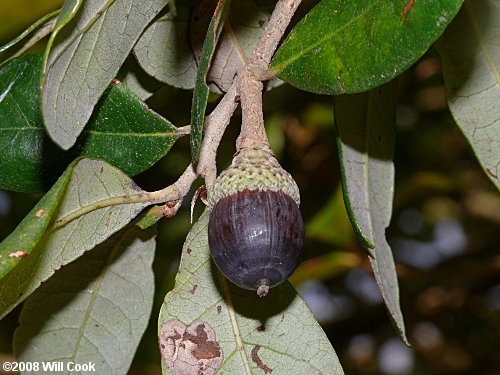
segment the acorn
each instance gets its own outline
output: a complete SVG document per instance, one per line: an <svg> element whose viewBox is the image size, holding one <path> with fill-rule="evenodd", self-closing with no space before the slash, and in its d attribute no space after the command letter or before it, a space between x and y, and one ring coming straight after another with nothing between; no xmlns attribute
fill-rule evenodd
<svg viewBox="0 0 500 375"><path fill-rule="evenodd" d="M219 270L233 283L245 289L256 290L259 296L266 296L269 289L285 281L295 270L301 258L304 238L303 222L299 208L300 198L298 186L289 173L282 168L269 148L242 148L234 157L232 163L216 180L208 198L208 205L211 210L208 229L208 239L212 257Z"/></svg>

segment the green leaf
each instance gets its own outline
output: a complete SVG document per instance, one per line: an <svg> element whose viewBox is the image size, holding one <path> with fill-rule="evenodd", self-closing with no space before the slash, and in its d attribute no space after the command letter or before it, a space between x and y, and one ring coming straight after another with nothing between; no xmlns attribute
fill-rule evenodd
<svg viewBox="0 0 500 375"><path fill-rule="evenodd" d="M25 219L6 240L7 244L2 243L2 254L8 254L18 251L25 252L29 254L15 262L9 262L8 267L4 268L0 286L0 318L4 316L27 297L62 266L80 257L85 251L93 248L131 221L149 202L127 203L109 206L109 200L126 195L140 195L144 192L131 179L115 168L100 160L81 159L73 168L66 190L59 200L59 204L50 226L40 235L25 243L23 248L13 240L30 235L33 230L42 231L42 226L33 227L30 220ZM52 190L48 194L55 194Z"/></svg>
<svg viewBox="0 0 500 375"><path fill-rule="evenodd" d="M335 116L337 128L337 140L341 165L344 198L350 220L364 247L368 249L370 254L369 258L378 284L386 305L403 341L408 345L403 318L399 302L399 291L393 255L385 236L385 231L391 221L394 186L394 169L393 158L395 138L394 124L397 101L397 82L393 81L383 86L363 94L339 96L335 101Z"/></svg>
<svg viewBox="0 0 500 375"><path fill-rule="evenodd" d="M137 1L131 0L87 0L82 4L77 17L70 21L60 32L56 33L57 38L52 38L47 50L48 54L42 79L42 107L44 120L49 136L62 148L66 150L73 146L91 115L96 104L123 63L142 32L147 25L166 4L166 0Z"/></svg>
<svg viewBox="0 0 500 375"><path fill-rule="evenodd" d="M156 20L145 31L138 41L134 49L134 53L143 69L151 76L169 85L184 89L192 89L195 85L197 66L192 50L189 38L189 22L192 6L180 2L176 7L177 13L175 16L169 13Z"/></svg>
<svg viewBox="0 0 500 375"><path fill-rule="evenodd" d="M14 337L14 349L17 360L27 362L64 362L64 370L70 362L81 364L92 362L95 366L95 374L126 374L142 335L148 323L153 301L154 281L151 265L154 257L155 243L153 231L141 231L137 228L131 227L121 231L74 262L64 267L38 289L25 303L20 318L20 326L16 329ZM39 371L23 371L22 374L54 374L56 371L43 371L42 367Z"/></svg>
<svg viewBox="0 0 500 375"><path fill-rule="evenodd" d="M27 55L11 61L0 67L0 135L0 188L20 191L37 192L46 190L76 156L80 155L104 159L129 175L135 175L149 168L167 153L178 138L177 129L169 122L151 110L122 84L112 84L97 106L94 113L75 146L67 152L63 152L49 139L44 131L39 103L38 77L41 65L41 55Z"/></svg>
<svg viewBox="0 0 500 375"><path fill-rule="evenodd" d="M114 83L109 89L100 103L96 108L96 113L91 117L88 128L84 129L82 136L76 146L77 149L81 144L81 155L102 158L119 168L129 175L134 175L148 169L165 155L181 135L175 126L155 112L151 110L124 85Z"/></svg>
<svg viewBox="0 0 500 375"><path fill-rule="evenodd" d="M208 100L209 92L209 88L206 82L207 75L211 60L214 53L218 38L229 10L230 0L219 0L216 7L206 35L201 54L196 78L196 82L193 94L193 99L191 113L191 136L190 141L191 149L191 153L193 161L198 161L202 138L202 134L204 123L205 112Z"/></svg>
<svg viewBox="0 0 500 375"><path fill-rule="evenodd" d="M8 58L0 64L5 64L6 62L23 55L27 51L46 36L51 34L57 22L57 17L48 21L38 30L18 49Z"/></svg>
<svg viewBox="0 0 500 375"><path fill-rule="evenodd" d="M78 11L84 0L65 0L63 5L57 18L53 31L45 49L44 59L43 66L44 68L42 72L40 85L43 86L45 80L45 76L47 72L47 62L55 40L62 28L68 24L71 21Z"/></svg>
<svg viewBox="0 0 500 375"><path fill-rule="evenodd" d="M163 374L198 374L203 365L207 374L244 374L260 374L272 372L276 374L343 374L339 361L329 341L306 304L288 282L270 290L268 297L260 298L253 292L239 288L223 277L211 260L207 233L209 214L207 209L191 230L185 242L174 289L167 294L159 316L159 339L162 356ZM205 355L194 357L205 348Z"/></svg>
<svg viewBox="0 0 500 375"><path fill-rule="evenodd" d="M400 0L323 0L296 25L274 57L270 68L283 80L303 90L324 94L356 93L368 90L389 81L411 66L429 47L439 36L460 8L463 0L430 0L426 1Z"/></svg>
<svg viewBox="0 0 500 375"><path fill-rule="evenodd" d="M61 10L60 9L46 15L42 17L34 23L24 31L18 36L11 41L0 47L0 53L1 53L14 46L17 44L35 30L41 26L50 22L59 14Z"/></svg>
<svg viewBox="0 0 500 375"><path fill-rule="evenodd" d="M121 81L136 95L143 101L144 101L151 97L162 85L159 81L153 78L142 69L135 58L131 54L129 56L120 70L117 75L117 79Z"/></svg>
<svg viewBox="0 0 500 375"><path fill-rule="evenodd" d="M21 261L23 257L28 256L47 230L49 225L53 220L56 210L70 180L71 174L76 163L75 160L66 170L52 188L35 206L22 221L18 226L18 229L13 232L0 243L0 280Z"/></svg>
<svg viewBox="0 0 500 375"><path fill-rule="evenodd" d="M154 206L147 211L142 217L138 218L137 223L136 221L135 225L144 230L152 226L165 216L164 214L165 208L163 205L156 205L158 206Z"/></svg>
<svg viewBox="0 0 500 375"><path fill-rule="evenodd" d="M466 0L463 8L456 18L436 45L442 59L446 92L449 107L456 122L466 137L483 168L496 187L500 190L500 163L499 159L500 139L500 49L498 41L500 20L499 1L478 0L474 1Z"/></svg>

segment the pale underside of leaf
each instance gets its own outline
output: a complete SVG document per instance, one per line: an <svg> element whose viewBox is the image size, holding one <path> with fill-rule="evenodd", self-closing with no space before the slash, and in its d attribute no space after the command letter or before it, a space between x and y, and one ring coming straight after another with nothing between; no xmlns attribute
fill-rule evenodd
<svg viewBox="0 0 500 375"><path fill-rule="evenodd" d="M20 317L20 325L15 332L14 341L14 348L17 360L28 362L65 362L64 369L69 362L84 364L90 359L95 365L95 374L126 374L140 339L147 325L152 306L154 282L151 266L155 248L154 231L142 231L136 227L130 227L119 232L90 252L60 270L27 300ZM35 371L36 374L53 374L53 371ZM22 374L32 374L30 370ZM60 374L70 374L67 371Z"/></svg>
<svg viewBox="0 0 500 375"><path fill-rule="evenodd" d="M148 203L141 203L125 204L100 208L62 224L81 210L96 202L109 198L132 194L138 194L143 192L129 177L103 161L82 158L74 168L68 184L55 215L56 222L61 224L52 226L46 231L28 256L22 259L16 267L3 278L0 287L0 316L2 317L26 298L44 281L51 277L57 269L81 256L86 250L90 250L131 221Z"/></svg>
<svg viewBox="0 0 500 375"><path fill-rule="evenodd" d="M84 2L75 18L63 28L55 40L46 64L44 82L42 89L42 106L46 128L51 138L65 150L71 147L92 114L93 108L124 61L145 27L166 4L166 0L139 2L132 0L89 0Z"/></svg>
<svg viewBox="0 0 500 375"><path fill-rule="evenodd" d="M262 11L250 0L239 0L232 5L227 19L218 41L207 77L207 82L215 84L215 87L211 87L212 91L226 92L232 84L235 77L255 48L263 31L266 27L270 15ZM204 7L201 1L195 8L190 27L191 42L196 60L200 59L201 51L207 26L210 21L210 12L202 10L202 14L196 14L197 9ZM215 3L211 0L207 0L203 3ZM209 5L207 9L212 9Z"/></svg>
<svg viewBox="0 0 500 375"><path fill-rule="evenodd" d="M393 255L385 236L385 231L391 221L394 186L394 167L392 159L395 139L394 124L397 99L397 81L392 82L364 94L341 96L335 100L335 113L338 136L337 140L341 162L344 195L350 219L363 244L368 250L376 279L389 312L397 327L404 342L408 343L399 302L399 291Z"/></svg>
<svg viewBox="0 0 500 375"><path fill-rule="evenodd" d="M437 44L438 50L442 58L447 100L456 122L466 137L478 159L491 181L500 189L500 46L498 42L498 38L500 31L500 0L480 0L474 1L466 0L463 8Z"/></svg>
<svg viewBox="0 0 500 375"><path fill-rule="evenodd" d="M177 16L174 16L170 13L160 18L151 24L142 35L134 48L134 53L143 69L150 75L155 78L172 86L184 89L191 89L195 86L197 66L191 49L188 35L189 23L189 12L190 8L180 3L177 6Z"/></svg>
<svg viewBox="0 0 500 375"><path fill-rule="evenodd" d="M155 21L145 31L134 48L134 52L144 70L157 79L175 87L186 89L194 89L196 78L197 66L208 24L212 15L207 11L203 12L202 17L194 14L191 20L191 7L179 2L176 7L177 12L175 16L169 13ZM207 77L207 82L212 83L210 89L216 92L227 91L235 76L251 53L267 23L269 15L261 10L250 0L241 0L234 3L230 10L228 18L221 33ZM203 6L198 3L197 8Z"/></svg>
<svg viewBox="0 0 500 375"><path fill-rule="evenodd" d="M121 81L136 95L143 101L145 101L153 95L162 85L159 81L153 78L142 69L132 54L131 53L118 73L117 78Z"/></svg>
<svg viewBox="0 0 500 375"><path fill-rule="evenodd" d="M277 374L344 374L332 346L305 303L287 281L271 290L268 296L261 298L253 291L244 290L230 283L217 269L211 260L208 244L207 230L209 215L208 209L202 216L189 233L184 246L175 288L167 294L159 318L159 332L174 319L178 319L188 326L196 322L203 322L215 331L215 341L220 347L224 358L216 373L241 374L262 374L266 368ZM179 372L172 371L165 365L165 357L162 364L164 374L179 375Z"/></svg>

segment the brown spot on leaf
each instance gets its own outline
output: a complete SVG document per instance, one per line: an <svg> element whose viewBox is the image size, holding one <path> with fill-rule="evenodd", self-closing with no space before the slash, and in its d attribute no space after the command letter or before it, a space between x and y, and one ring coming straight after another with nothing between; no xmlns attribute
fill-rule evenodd
<svg viewBox="0 0 500 375"><path fill-rule="evenodd" d="M19 250L20 251L13 252L8 255L11 258L24 258L29 255L27 252Z"/></svg>
<svg viewBox="0 0 500 375"><path fill-rule="evenodd" d="M404 21L406 21L407 17L407 15L410 10L413 6L415 2L415 0L409 0L407 4L405 6L402 12L403 20Z"/></svg>
<svg viewBox="0 0 500 375"><path fill-rule="evenodd" d="M257 327L257 331L260 332L266 331L265 330L265 325L260 325L262 326Z"/></svg>
<svg viewBox="0 0 500 375"><path fill-rule="evenodd" d="M222 310L222 308L219 304L219 306L217 306L217 313L220 314Z"/></svg>
<svg viewBox="0 0 500 375"><path fill-rule="evenodd" d="M261 28L265 23L265 21L263 20L259 20L258 23Z"/></svg>
<svg viewBox="0 0 500 375"><path fill-rule="evenodd" d="M496 179L498 179L498 176L493 173L489 168L486 168L487 173L491 176Z"/></svg>
<svg viewBox="0 0 500 375"><path fill-rule="evenodd" d="M186 250L187 254L191 254L192 253L192 249L189 248Z"/></svg>
<svg viewBox="0 0 500 375"><path fill-rule="evenodd" d="M195 322L188 326L177 319L172 319L162 324L159 334L159 343L162 359L173 375L213 375L222 364L224 357L222 349L216 340L216 336L213 329L208 323L201 321Z"/></svg>
<svg viewBox="0 0 500 375"><path fill-rule="evenodd" d="M38 210L35 214L36 217L41 217L42 215L45 211L45 209L42 209Z"/></svg>
<svg viewBox="0 0 500 375"><path fill-rule="evenodd" d="M282 314L280 321L281 322L283 322L285 317L285 314Z"/></svg>
<svg viewBox="0 0 500 375"><path fill-rule="evenodd" d="M112 79L112 84L117 85L121 84L121 81L115 78ZM102 171L101 172L102 174Z"/></svg>
<svg viewBox="0 0 500 375"><path fill-rule="evenodd" d="M251 352L251 358L254 363L261 369L263 370L265 374L268 374L272 372L273 370L268 367L269 366L264 365L261 359L259 358L258 353L261 347L259 345L255 345Z"/></svg>
<svg viewBox="0 0 500 375"><path fill-rule="evenodd" d="M192 335L186 332L183 337L184 340L188 340L196 344L197 346L192 352L194 357L199 360L216 358L221 355L221 351L218 343L212 341L208 341L208 337L207 333L204 329L206 325L202 324L196 327L196 335Z"/></svg>
<svg viewBox="0 0 500 375"><path fill-rule="evenodd" d="M190 294L194 295L196 290L198 286L197 285L193 285L192 289L190 290L189 291Z"/></svg>

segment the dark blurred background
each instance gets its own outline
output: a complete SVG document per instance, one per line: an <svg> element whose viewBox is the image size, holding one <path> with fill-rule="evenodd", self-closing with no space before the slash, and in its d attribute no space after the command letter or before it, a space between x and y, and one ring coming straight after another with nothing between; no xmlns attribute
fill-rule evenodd
<svg viewBox="0 0 500 375"><path fill-rule="evenodd" d="M308 303L330 339L347 374L428 375L489 375L500 374L500 277L500 195L484 174L471 149L447 109L439 59L432 47L425 56L399 78L399 104L397 116L397 140L395 156L396 178L393 218L387 233L397 264L402 308L412 349L402 344L390 322L372 274L365 252L358 243L347 217L341 194L340 175L333 124L333 106L331 97L310 94L285 85L264 94L266 125L273 149L284 167L294 176L301 190L302 198L301 210L306 224L305 259L290 280ZM156 334L157 317L164 296L172 288L183 241L189 229L189 195L176 217L159 223L158 247L154 267L156 278L156 296L152 317L129 374L148 375L161 374ZM0 45L5 43L41 16L59 7L62 0L0 0ZM172 183L190 162L189 144L187 138L180 140L165 158L151 169L134 179L145 190L156 190ZM147 101L150 106L178 126L189 124L191 92L164 87ZM6 237L41 196L0 191L0 239ZM13 359L11 342L20 311L18 307L0 323L0 362ZM241 117L237 112L220 146L218 164L220 171L230 163ZM43 42L29 50L34 54L43 52ZM196 215L200 215L203 206L198 202Z"/></svg>

